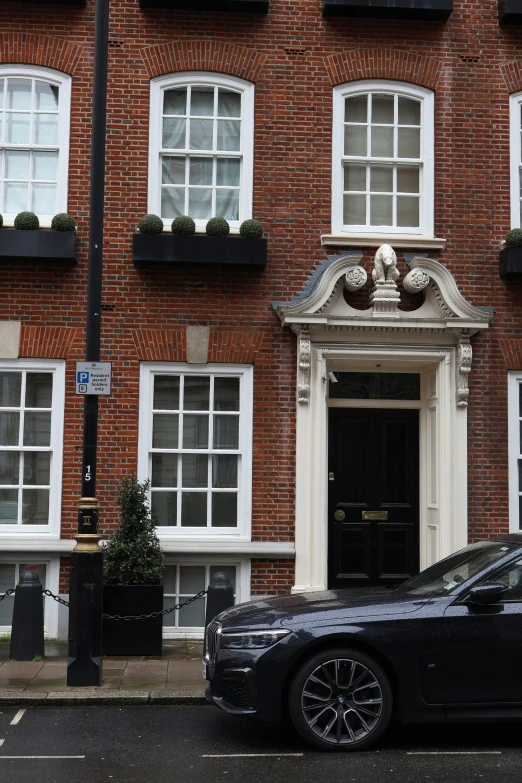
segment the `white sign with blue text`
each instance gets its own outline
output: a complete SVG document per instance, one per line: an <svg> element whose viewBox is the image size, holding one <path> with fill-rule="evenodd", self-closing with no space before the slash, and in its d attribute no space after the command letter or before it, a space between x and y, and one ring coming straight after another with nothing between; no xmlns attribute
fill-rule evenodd
<svg viewBox="0 0 522 783"><path fill-rule="evenodd" d="M76 394L85 395L102 395L107 396L111 394L111 376L112 366L111 362L76 362Z"/></svg>

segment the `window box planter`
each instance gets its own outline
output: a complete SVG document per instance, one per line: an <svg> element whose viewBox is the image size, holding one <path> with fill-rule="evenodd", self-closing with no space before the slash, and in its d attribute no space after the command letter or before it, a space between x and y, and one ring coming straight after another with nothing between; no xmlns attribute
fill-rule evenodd
<svg viewBox="0 0 522 783"><path fill-rule="evenodd" d="M522 247L505 247L500 252L500 277L508 279L522 278Z"/></svg>
<svg viewBox="0 0 522 783"><path fill-rule="evenodd" d="M255 239L245 239L238 236L217 237L203 235L179 236L166 233L149 235L137 233L133 235L133 260L135 264L165 263L172 264L183 264L228 265L252 267L262 267L266 266L267 246L267 238Z"/></svg>
<svg viewBox="0 0 522 783"><path fill-rule="evenodd" d="M163 8L175 10L211 11L240 13L265 14L268 12L269 0L140 0L140 7L145 9L150 8Z"/></svg>
<svg viewBox="0 0 522 783"><path fill-rule="evenodd" d="M499 24L522 24L522 0L499 0Z"/></svg>
<svg viewBox="0 0 522 783"><path fill-rule="evenodd" d="M144 620L103 620L103 655L124 655L157 656L162 654L162 615ZM163 585L105 585L103 589L103 614L135 615L144 614L163 610Z"/></svg>
<svg viewBox="0 0 522 783"><path fill-rule="evenodd" d="M13 228L1 228L0 233L0 258L42 259L75 261L76 257L75 251L76 245L76 231L53 231L49 229L28 230L17 230Z"/></svg>
<svg viewBox="0 0 522 783"><path fill-rule="evenodd" d="M81 7L85 7L86 3L86 0L19 0L19 2L26 3L33 3L45 5L49 4L52 5L60 5ZM0 0L1 6L7 2L12 2L12 0Z"/></svg>
<svg viewBox="0 0 522 783"><path fill-rule="evenodd" d="M453 0L324 0L323 16L370 17L384 19L406 19L422 21L446 21L452 13L453 7Z"/></svg>

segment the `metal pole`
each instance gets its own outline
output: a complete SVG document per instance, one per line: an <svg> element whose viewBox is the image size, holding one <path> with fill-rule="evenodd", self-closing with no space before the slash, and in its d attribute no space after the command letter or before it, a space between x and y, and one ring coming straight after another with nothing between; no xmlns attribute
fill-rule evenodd
<svg viewBox="0 0 522 783"><path fill-rule="evenodd" d="M98 396L86 395L84 401L84 412L82 490L79 502L77 544L71 556L69 630L69 662L67 672L67 684L75 686L96 686L102 683L102 618L103 554L99 544L98 521L98 502L96 498L96 480L98 425ZM105 165L107 81L109 16L109 0L96 0L94 58L90 197L89 255L86 334L86 361L98 362L100 358L101 304L102 288Z"/></svg>

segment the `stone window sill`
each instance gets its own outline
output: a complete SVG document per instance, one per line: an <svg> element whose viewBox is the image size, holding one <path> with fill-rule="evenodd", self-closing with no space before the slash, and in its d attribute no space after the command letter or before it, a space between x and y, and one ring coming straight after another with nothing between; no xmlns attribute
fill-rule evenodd
<svg viewBox="0 0 522 783"><path fill-rule="evenodd" d="M321 236L321 244L324 246L339 247L369 247L376 248L383 244L389 244L396 249L433 250L443 250L446 244L446 240L441 238L393 234L389 235L371 234L354 235L343 233L337 234L329 234Z"/></svg>

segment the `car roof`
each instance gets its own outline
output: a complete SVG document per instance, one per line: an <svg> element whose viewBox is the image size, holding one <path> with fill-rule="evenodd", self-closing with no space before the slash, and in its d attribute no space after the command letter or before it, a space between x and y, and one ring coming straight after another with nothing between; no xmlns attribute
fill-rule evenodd
<svg viewBox="0 0 522 783"><path fill-rule="evenodd" d="M501 535L493 537L486 540L496 541L514 544L519 544L517 545L522 546L522 531L518 533L508 533Z"/></svg>

